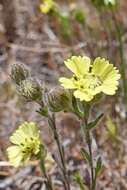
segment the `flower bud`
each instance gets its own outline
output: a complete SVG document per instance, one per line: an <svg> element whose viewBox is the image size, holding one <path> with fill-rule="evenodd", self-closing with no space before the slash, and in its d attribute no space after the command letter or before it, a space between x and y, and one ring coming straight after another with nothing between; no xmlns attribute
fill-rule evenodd
<svg viewBox="0 0 127 190"><path fill-rule="evenodd" d="M31 79L27 79L22 81L21 82L19 88L18 87L19 94L26 98L28 101L38 101L42 99L42 89L40 85L36 80Z"/></svg>
<svg viewBox="0 0 127 190"><path fill-rule="evenodd" d="M66 90L60 87L55 87L55 88L50 91L50 92L45 95L45 101L47 105L50 110L50 111L54 112L58 112L60 111L69 109L70 103L71 105L70 101L71 97L70 96L69 91Z"/></svg>
<svg viewBox="0 0 127 190"><path fill-rule="evenodd" d="M27 69L26 69L24 65L20 64L13 64L11 70L11 77L14 82L18 85L19 85L21 81L26 79L29 75L29 73Z"/></svg>

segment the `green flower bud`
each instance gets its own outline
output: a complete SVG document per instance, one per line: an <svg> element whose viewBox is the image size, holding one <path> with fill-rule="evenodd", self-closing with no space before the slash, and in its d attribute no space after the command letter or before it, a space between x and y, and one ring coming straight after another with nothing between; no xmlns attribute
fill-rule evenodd
<svg viewBox="0 0 127 190"><path fill-rule="evenodd" d="M31 79L27 79L22 81L21 82L19 88L18 87L19 94L26 98L28 101L40 101L42 98L42 89L40 85L36 80Z"/></svg>
<svg viewBox="0 0 127 190"><path fill-rule="evenodd" d="M28 71L23 64L13 64L11 70L11 77L14 82L18 85L19 85L21 81L26 79L29 75L29 72Z"/></svg>
<svg viewBox="0 0 127 190"><path fill-rule="evenodd" d="M69 91L66 90L61 87L56 87L53 89L48 93L46 93L45 97L45 101L50 111L54 112L58 112L64 110L62 111L68 110L71 104L71 97Z"/></svg>

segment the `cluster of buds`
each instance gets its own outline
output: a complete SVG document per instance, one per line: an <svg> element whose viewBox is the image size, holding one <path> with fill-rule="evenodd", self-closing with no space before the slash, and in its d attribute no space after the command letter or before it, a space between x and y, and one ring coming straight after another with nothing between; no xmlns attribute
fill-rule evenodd
<svg viewBox="0 0 127 190"><path fill-rule="evenodd" d="M13 64L15 65L12 65L11 73L11 77L14 82L16 83L19 94L24 97L27 101L36 101L41 100L42 96L42 89L39 83L35 80L30 78L30 76L29 72L25 67L24 65L17 64Z"/></svg>
<svg viewBox="0 0 127 190"><path fill-rule="evenodd" d="M38 81L30 77L30 75L28 71L25 67L24 65L14 64L13 66L12 64L11 77L16 84L17 85L18 93L28 101L34 101L38 103L43 102L44 99L44 106L49 110L52 112L66 111L70 109L68 108L71 107L71 96L69 90L67 90L62 87L56 87L51 90L48 92L44 92Z"/></svg>
<svg viewBox="0 0 127 190"><path fill-rule="evenodd" d="M24 66L18 65L13 65L11 75L11 77L18 87L19 92L26 100L30 101L34 101L38 103L41 107L39 113L44 116L47 117L50 128L51 127L55 140L57 144L61 163L58 160L58 164L60 163L61 169L64 178L63 179L65 187L68 187L64 189L70 189L70 183L68 173L66 170L63 147L60 141L59 135L56 127L54 114L50 113L51 112L69 111L75 113L79 118L81 122L81 127L83 134L83 138L86 137L86 142L88 147L88 151L82 148L81 152L83 159L88 162L91 170L91 177L88 169L87 171L86 169L84 177L81 177L79 173L75 176L75 180L79 185L84 190L86 185L89 189L96 189L96 181L102 167L102 162L99 156L96 162L96 166L92 154L92 149L91 144L92 140L90 136L90 130L96 127L97 124L103 115L104 114L99 115L93 122L89 122L89 118L90 108L93 102L101 99L102 94L110 95L114 95L118 89L119 81L121 76L118 69L106 59L98 57L93 61L87 56L73 56L65 62L66 67L72 72L72 76L68 78L62 76L59 80L61 84L61 87L56 87L49 91L42 90L42 89L38 82L34 79L30 78L28 70L26 70ZM46 172L45 163L47 155L48 155L45 146L40 139L40 132L36 123L32 122L24 122L14 133L10 138L10 141L12 144L7 150L9 160L12 165L16 167L21 166L34 157L40 160L40 166L46 180L45 184L46 184L47 189L53 190L52 183ZM50 155L48 158L50 164L54 163Z"/></svg>

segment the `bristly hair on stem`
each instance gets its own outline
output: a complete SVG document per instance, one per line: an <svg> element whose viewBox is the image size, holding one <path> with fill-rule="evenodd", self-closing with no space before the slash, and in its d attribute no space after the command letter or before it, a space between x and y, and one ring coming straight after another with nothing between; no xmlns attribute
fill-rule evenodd
<svg viewBox="0 0 127 190"><path fill-rule="evenodd" d="M59 135L57 131L55 120L55 115L53 114L51 115L49 115L48 118L49 126L51 127L54 137L55 140L57 145L60 159L62 167L63 168L61 168L64 180L64 182L63 180L65 190L70 190L70 185L68 173L67 171L65 158L64 154L64 150L62 145L60 141Z"/></svg>

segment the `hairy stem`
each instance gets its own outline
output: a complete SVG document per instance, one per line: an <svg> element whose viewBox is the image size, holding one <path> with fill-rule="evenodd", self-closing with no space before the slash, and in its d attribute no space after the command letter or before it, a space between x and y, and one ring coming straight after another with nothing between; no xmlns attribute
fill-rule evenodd
<svg viewBox="0 0 127 190"><path fill-rule="evenodd" d="M90 163L91 177L91 185L90 190L95 190L94 176L94 172L93 159L92 148L92 144L90 135L90 131L89 130L85 128L84 130L86 139L86 142L87 144L90 157ZM83 123L84 123L86 127L88 123L88 117L83 119Z"/></svg>
<svg viewBox="0 0 127 190"><path fill-rule="evenodd" d="M94 173L93 160L92 148L91 143L90 132L88 129L86 136L87 134L87 142L90 156L91 159L90 162L91 176L91 190L95 190L94 183Z"/></svg>
<svg viewBox="0 0 127 190"><path fill-rule="evenodd" d="M68 174L66 167L65 161L64 152L62 145L60 141L59 135L57 131L55 120L54 116L50 117L52 116L49 116L49 125L50 125L53 132L54 138L56 142L58 149L61 163L62 167L61 168L64 179L64 186L65 190L70 190L70 186Z"/></svg>
<svg viewBox="0 0 127 190"><path fill-rule="evenodd" d="M45 182L47 190L53 190L52 184L50 179L46 171L44 160L44 158L40 153L40 166L42 173L44 176L46 180Z"/></svg>

